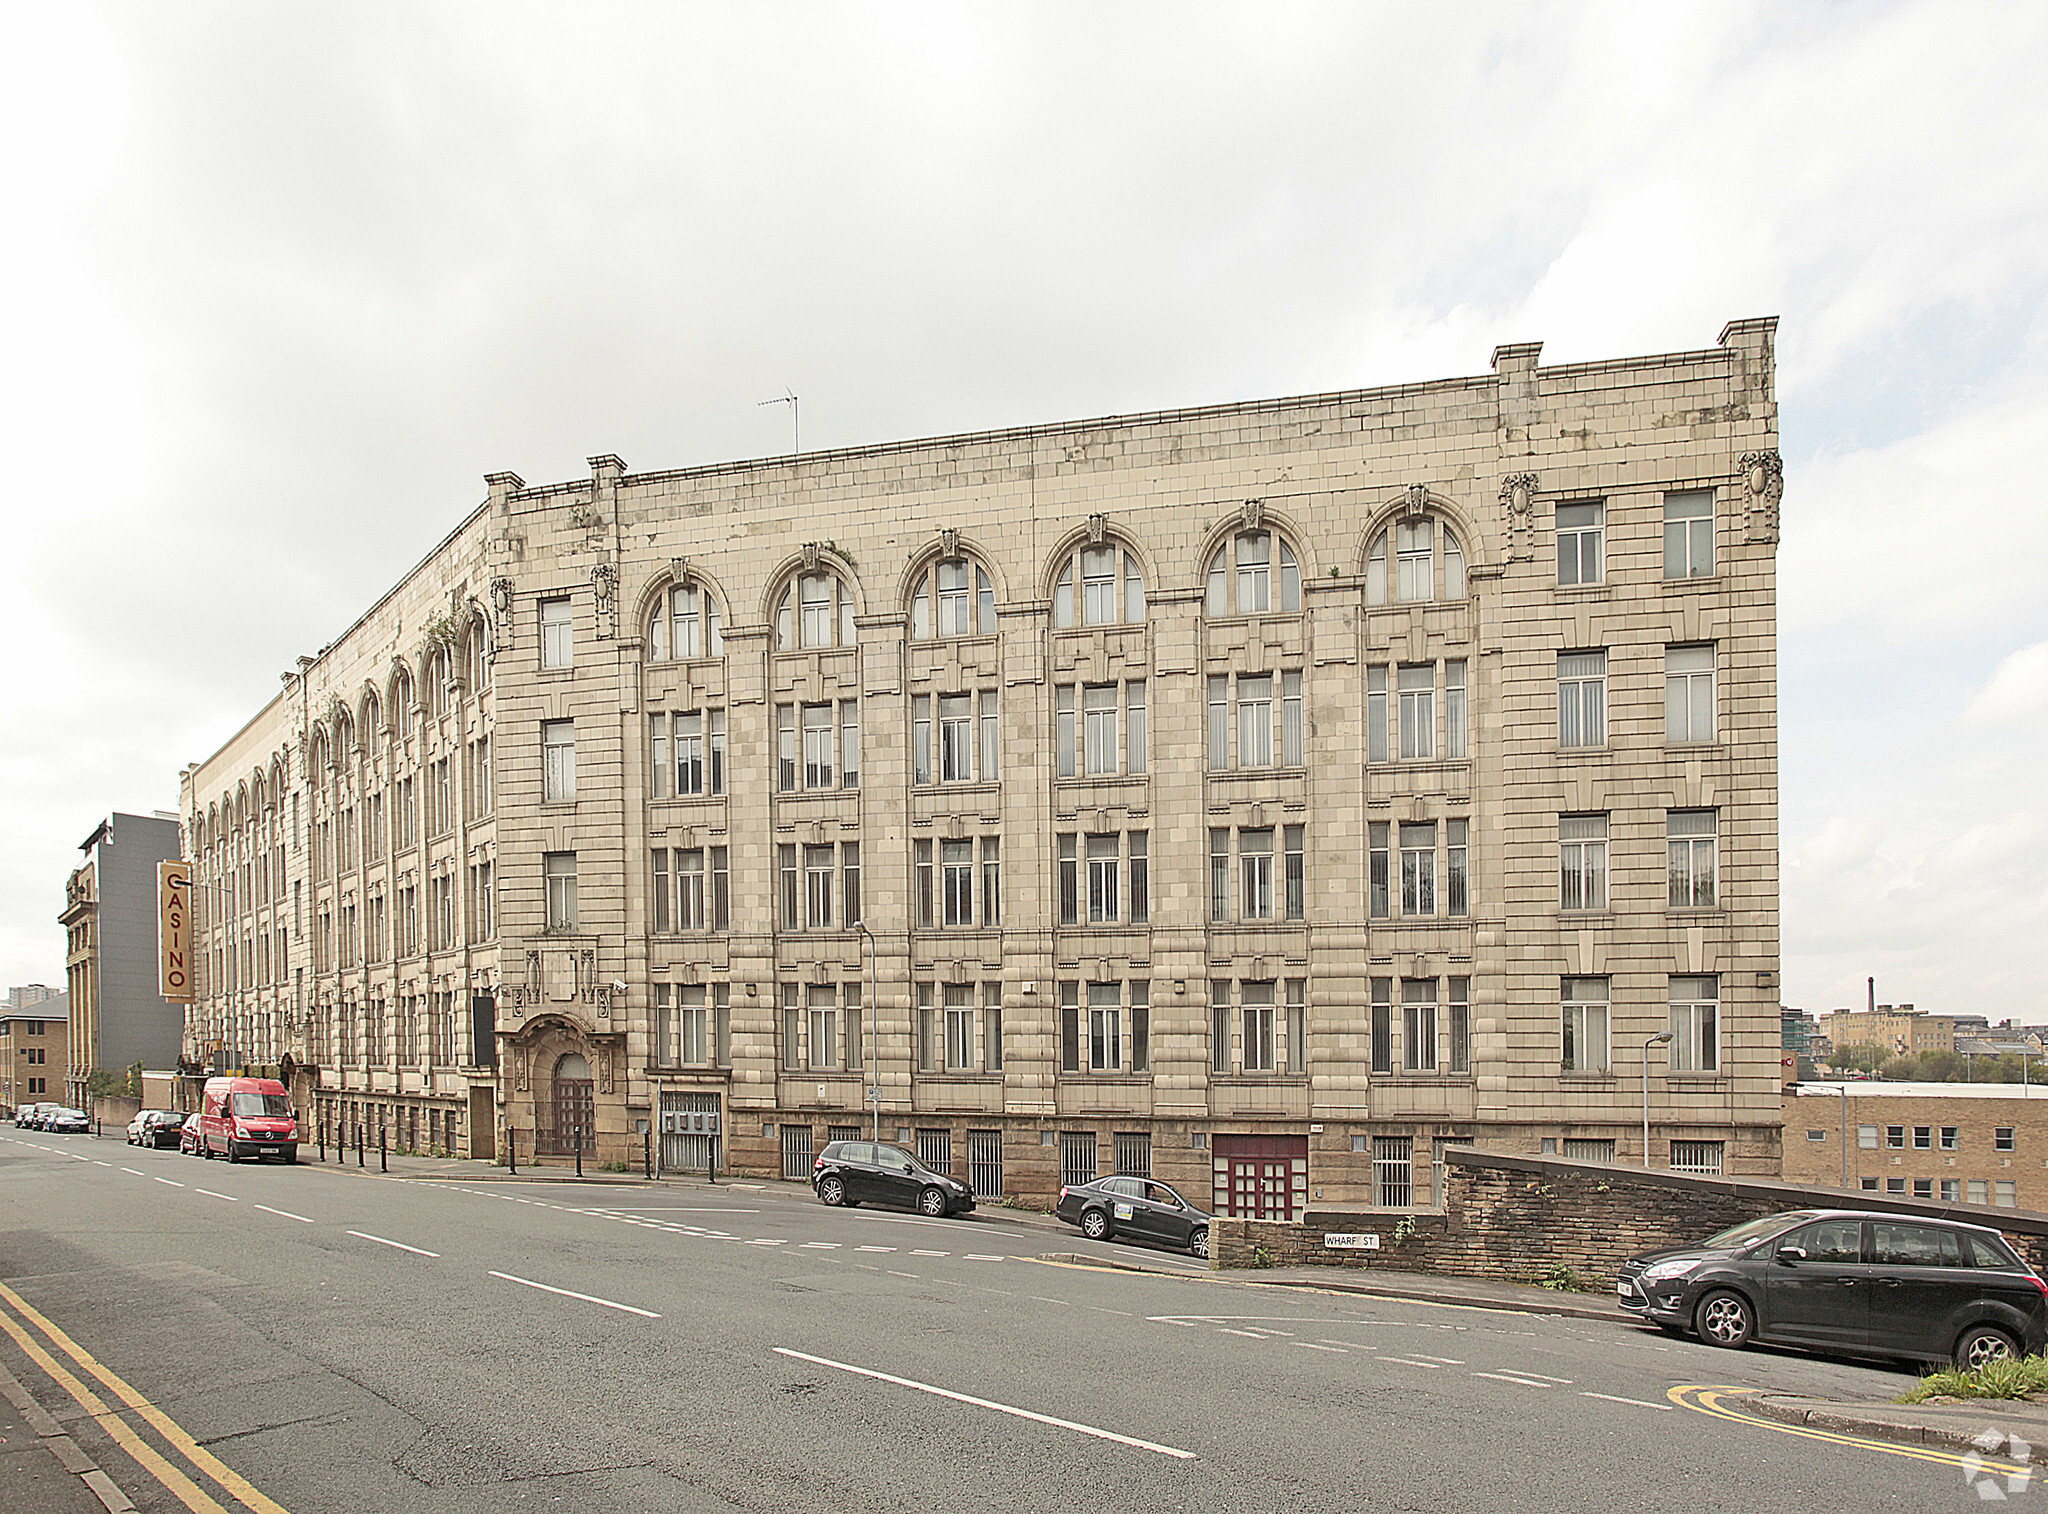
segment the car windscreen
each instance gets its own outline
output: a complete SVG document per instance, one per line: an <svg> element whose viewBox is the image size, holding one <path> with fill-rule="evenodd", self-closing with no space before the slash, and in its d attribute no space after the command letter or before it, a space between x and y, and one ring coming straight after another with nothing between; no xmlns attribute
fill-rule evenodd
<svg viewBox="0 0 2048 1514"><path fill-rule="evenodd" d="M288 1118L291 1112L288 1097L281 1094L246 1092L236 1092L232 1097L232 1113L239 1117L269 1117Z"/></svg>
<svg viewBox="0 0 2048 1514"><path fill-rule="evenodd" d="M1698 1248L1737 1250L1744 1249L1784 1229L1815 1217L1813 1212L1795 1210L1745 1222L1717 1233L1697 1243Z"/></svg>

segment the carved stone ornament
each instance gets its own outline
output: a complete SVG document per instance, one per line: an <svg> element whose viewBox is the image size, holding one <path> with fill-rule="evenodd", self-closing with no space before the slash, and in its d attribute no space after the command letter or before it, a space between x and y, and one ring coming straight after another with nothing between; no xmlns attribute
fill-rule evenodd
<svg viewBox="0 0 2048 1514"><path fill-rule="evenodd" d="M1264 521L1264 504L1262 500L1252 499L1244 502L1240 511L1240 530L1247 532L1256 532L1263 529Z"/></svg>
<svg viewBox="0 0 2048 1514"><path fill-rule="evenodd" d="M944 528L939 533L941 555L946 558L953 558L959 556L959 534L956 528Z"/></svg>
<svg viewBox="0 0 2048 1514"><path fill-rule="evenodd" d="M594 949L585 949L581 952L578 967L582 1000L586 1003L595 1003L598 998L598 991L596 953Z"/></svg>
<svg viewBox="0 0 2048 1514"><path fill-rule="evenodd" d="M1107 527L1107 516L1098 512L1089 516L1087 520L1088 539L1091 545L1100 545L1105 539Z"/></svg>
<svg viewBox="0 0 2048 1514"><path fill-rule="evenodd" d="M672 586L679 587L687 582L690 570L691 559L685 555L670 559L669 567Z"/></svg>
<svg viewBox="0 0 2048 1514"><path fill-rule="evenodd" d="M1538 474L1531 472L1510 474L1502 479L1499 498L1507 510L1511 525L1523 525L1529 523L1539 482Z"/></svg>
<svg viewBox="0 0 2048 1514"><path fill-rule="evenodd" d="M804 543L802 547L803 566L806 571L815 571L818 567L821 559L822 543L813 541Z"/></svg>
<svg viewBox="0 0 2048 1514"><path fill-rule="evenodd" d="M1407 486L1404 503L1405 514L1412 518L1425 514L1428 506L1428 490L1425 484L1416 483Z"/></svg>
<svg viewBox="0 0 2048 1514"><path fill-rule="evenodd" d="M611 635L615 630L618 582L619 578L617 566L608 560L601 560L592 567L591 578L595 607L599 622L598 634L602 637Z"/></svg>
<svg viewBox="0 0 2048 1514"><path fill-rule="evenodd" d="M1779 539L1780 507L1783 490L1783 468L1781 456L1777 451L1761 450L1744 453L1738 461L1738 469L1748 500L1748 538L1753 541L1774 542Z"/></svg>
<svg viewBox="0 0 2048 1514"><path fill-rule="evenodd" d="M514 594L514 586L512 578L500 576L492 579L489 586L490 598L496 613L497 626L494 642L508 647L513 641L513 624L512 613Z"/></svg>

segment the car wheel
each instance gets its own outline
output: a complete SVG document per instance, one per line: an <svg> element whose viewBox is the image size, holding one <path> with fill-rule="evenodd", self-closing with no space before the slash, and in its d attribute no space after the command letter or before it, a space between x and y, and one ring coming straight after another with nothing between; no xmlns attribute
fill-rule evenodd
<svg viewBox="0 0 2048 1514"><path fill-rule="evenodd" d="M230 1139L226 1144L225 1156L231 1164L238 1164L241 1160L241 1155L234 1141Z"/></svg>
<svg viewBox="0 0 2048 1514"><path fill-rule="evenodd" d="M1209 1230L1205 1227L1194 1229L1190 1237L1189 1246L1191 1254L1200 1259L1207 1260L1210 1255Z"/></svg>
<svg viewBox="0 0 2048 1514"><path fill-rule="evenodd" d="M1697 1332L1706 1343L1729 1349L1739 1349L1749 1342L1754 1332L1755 1318L1752 1307L1741 1295L1725 1290L1711 1293L1699 1304L1695 1318Z"/></svg>
<svg viewBox="0 0 2048 1514"><path fill-rule="evenodd" d="M919 1194L916 1208L923 1214L929 1217L943 1217L947 1211L947 1201L944 1192L936 1187L925 1187Z"/></svg>
<svg viewBox="0 0 2048 1514"><path fill-rule="evenodd" d="M820 1180L817 1190L818 1196L824 1205L836 1207L845 1203L846 1196L844 1182L838 1176L826 1176Z"/></svg>
<svg viewBox="0 0 2048 1514"><path fill-rule="evenodd" d="M1102 1210L1092 1208L1085 1211L1081 1217L1080 1228L1083 1234L1091 1240L1103 1240L1110 1234L1110 1224L1107 1216Z"/></svg>
<svg viewBox="0 0 2048 1514"><path fill-rule="evenodd" d="M1959 1339L1953 1355L1957 1367L1966 1370L1979 1368L1995 1362L2013 1359L2020 1354L2017 1342L2006 1332L1995 1327L1980 1325L1966 1330Z"/></svg>

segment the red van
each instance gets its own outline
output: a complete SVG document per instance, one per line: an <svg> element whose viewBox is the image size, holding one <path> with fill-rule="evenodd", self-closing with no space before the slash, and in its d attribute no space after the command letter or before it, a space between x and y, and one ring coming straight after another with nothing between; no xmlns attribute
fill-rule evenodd
<svg viewBox="0 0 2048 1514"><path fill-rule="evenodd" d="M221 1154L232 1162L273 1157L295 1164L299 1132L286 1089L277 1080L239 1077L216 1077L206 1081L201 1104L200 1152L209 1159Z"/></svg>

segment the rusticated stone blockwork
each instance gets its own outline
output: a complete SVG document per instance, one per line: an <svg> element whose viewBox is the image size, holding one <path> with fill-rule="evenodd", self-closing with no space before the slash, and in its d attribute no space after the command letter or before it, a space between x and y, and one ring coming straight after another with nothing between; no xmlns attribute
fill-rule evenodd
<svg viewBox="0 0 2048 1514"><path fill-rule="evenodd" d="M1766 1182L1703 1178L1599 1164L1454 1150L1446 1153L1446 1204L1442 1214L1407 1217L1380 1212L1310 1210L1298 1224L1218 1219L1211 1239L1213 1267L1268 1265L1379 1268L1529 1283L1574 1279L1595 1285L1610 1284L1621 1263L1633 1255L1692 1242L1727 1227L1770 1214L1805 1208L1849 1208L1950 1217L1999 1229L2036 1268L2048 1265L2048 1217L1983 1206L1886 1201L1882 1195ZM1378 1233L1378 1250L1330 1250L1323 1242L1328 1234Z"/></svg>

